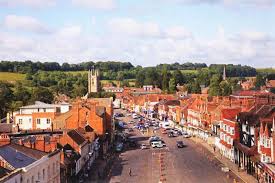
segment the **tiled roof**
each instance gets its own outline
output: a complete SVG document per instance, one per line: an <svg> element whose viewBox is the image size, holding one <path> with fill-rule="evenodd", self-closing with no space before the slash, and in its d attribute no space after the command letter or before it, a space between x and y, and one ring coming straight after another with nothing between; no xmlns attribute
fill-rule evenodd
<svg viewBox="0 0 275 183"><path fill-rule="evenodd" d="M23 146L14 144L9 144L11 145L7 145L0 147L0 156L4 159L12 166L15 168L21 168L27 166L31 164L42 157L43 156L47 154L43 152L33 149L28 148Z"/></svg>
<svg viewBox="0 0 275 183"><path fill-rule="evenodd" d="M236 115L242 110L239 108L228 108L226 109L222 109L222 116L225 120L226 119L232 120L236 118Z"/></svg>
<svg viewBox="0 0 275 183"><path fill-rule="evenodd" d="M79 145L83 144L85 142L85 138L79 133L75 130L72 130L67 133L70 138Z"/></svg>

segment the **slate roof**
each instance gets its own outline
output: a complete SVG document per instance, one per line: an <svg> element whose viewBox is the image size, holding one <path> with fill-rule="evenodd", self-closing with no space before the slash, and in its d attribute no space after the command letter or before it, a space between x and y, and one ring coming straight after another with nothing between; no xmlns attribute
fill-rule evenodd
<svg viewBox="0 0 275 183"><path fill-rule="evenodd" d="M21 168L27 166L31 164L42 157L42 156L46 155L46 153L33 149L28 148L20 145L12 144L8 144L10 145L7 145L0 147L0 156L4 159L12 166L16 169L17 168Z"/></svg>
<svg viewBox="0 0 275 183"><path fill-rule="evenodd" d="M85 131L88 132L93 132L94 130L90 125L86 125L85 127Z"/></svg>
<svg viewBox="0 0 275 183"><path fill-rule="evenodd" d="M83 144L85 142L85 138L81 135L75 130L72 130L67 133L69 137L79 145Z"/></svg>
<svg viewBox="0 0 275 183"><path fill-rule="evenodd" d="M12 131L12 126L13 124L12 123L8 124L4 123L0 123L0 133L11 133Z"/></svg>

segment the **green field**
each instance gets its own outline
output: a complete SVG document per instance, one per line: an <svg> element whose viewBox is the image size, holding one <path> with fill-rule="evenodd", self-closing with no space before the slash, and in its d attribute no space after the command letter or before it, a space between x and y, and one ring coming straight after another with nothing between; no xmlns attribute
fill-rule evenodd
<svg viewBox="0 0 275 183"><path fill-rule="evenodd" d="M180 71L184 74L197 74L198 72L198 70L182 70Z"/></svg>
<svg viewBox="0 0 275 183"><path fill-rule="evenodd" d="M275 68L257 68L256 71L260 73L275 73Z"/></svg>
<svg viewBox="0 0 275 183"><path fill-rule="evenodd" d="M5 81L18 81L25 80L25 74L16 73L6 72L0 72L0 80Z"/></svg>

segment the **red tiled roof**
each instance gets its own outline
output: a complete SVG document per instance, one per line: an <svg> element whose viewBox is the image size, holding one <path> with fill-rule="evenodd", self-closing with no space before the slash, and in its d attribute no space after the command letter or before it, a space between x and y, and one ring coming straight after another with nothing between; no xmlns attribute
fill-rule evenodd
<svg viewBox="0 0 275 183"><path fill-rule="evenodd" d="M241 112L241 108L224 108L226 109L222 109L222 118L231 120L235 119L237 114L240 112Z"/></svg>

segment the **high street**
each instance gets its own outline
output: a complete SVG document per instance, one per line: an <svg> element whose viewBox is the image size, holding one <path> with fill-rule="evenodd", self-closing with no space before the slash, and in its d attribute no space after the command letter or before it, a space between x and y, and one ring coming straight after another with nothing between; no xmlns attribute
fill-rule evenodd
<svg viewBox="0 0 275 183"><path fill-rule="evenodd" d="M161 134L159 129L157 135L161 137L166 143L167 147L158 149L153 149L153 148L142 150L138 147L135 149L127 149L119 155L112 168L110 175L110 182L114 183L123 182L139 183L140 182L148 183L161 182L181 183L183 182L188 183L201 182L208 183L234 182L234 178L237 182L241 182L232 172L226 173L221 171L222 165L219 161L215 159L209 151L193 142L192 140L181 137L183 136L169 138L166 134ZM136 128L131 138L135 138L139 144L149 144L148 139L149 137L147 133L143 134L139 132ZM182 140L187 147L182 148L177 148L176 143L177 140ZM130 117L126 117L119 119L127 122L134 119ZM129 171L130 167L132 172L132 176L129 175Z"/></svg>

